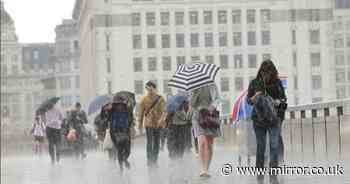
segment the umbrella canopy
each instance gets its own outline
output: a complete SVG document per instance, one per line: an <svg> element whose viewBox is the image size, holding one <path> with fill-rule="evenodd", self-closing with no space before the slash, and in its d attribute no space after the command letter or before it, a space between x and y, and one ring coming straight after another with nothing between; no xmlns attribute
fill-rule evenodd
<svg viewBox="0 0 350 184"><path fill-rule="evenodd" d="M112 101L112 97L108 95L100 95L102 96L98 96L89 104L88 111L88 115L90 115L98 111L104 106Z"/></svg>
<svg viewBox="0 0 350 184"><path fill-rule="evenodd" d="M170 87L174 87L185 91L191 91L214 83L216 75L220 68L217 66L213 64L198 63L195 63L191 64L184 64L179 66L176 72L171 79L168 84Z"/></svg>
<svg viewBox="0 0 350 184"><path fill-rule="evenodd" d="M57 97L54 97L50 98L44 101L39 107L36 112L38 114L45 113L51 105L55 105L59 100L61 98Z"/></svg>
<svg viewBox="0 0 350 184"><path fill-rule="evenodd" d="M233 122L236 122L242 120L246 120L250 118L251 116L251 115L253 108L254 107L248 104L246 98L247 100L247 95L248 91L246 90L238 97L234 105L232 115Z"/></svg>
<svg viewBox="0 0 350 184"><path fill-rule="evenodd" d="M176 111L186 100L188 100L187 96L185 96L181 94L176 94L178 95L172 96L171 95L167 101L166 108L167 112L172 113Z"/></svg>
<svg viewBox="0 0 350 184"><path fill-rule="evenodd" d="M124 99L128 101L128 103L130 103L133 109L136 105L136 103L135 94L131 92L127 91L121 91L119 92L118 92L114 95L113 100L114 101L115 101L119 98L120 98Z"/></svg>

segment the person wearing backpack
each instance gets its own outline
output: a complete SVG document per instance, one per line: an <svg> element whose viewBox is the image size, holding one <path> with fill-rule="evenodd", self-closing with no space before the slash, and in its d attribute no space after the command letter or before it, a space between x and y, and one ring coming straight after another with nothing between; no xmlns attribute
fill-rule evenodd
<svg viewBox="0 0 350 184"><path fill-rule="evenodd" d="M37 114L35 118L35 122L34 122L31 130L31 134L34 136L35 146L34 148L35 154L41 155L43 147L45 132L45 123L43 120L43 115L38 113Z"/></svg>
<svg viewBox="0 0 350 184"><path fill-rule="evenodd" d="M132 108L128 106L128 101L122 97L117 96L113 99L112 108L109 114L110 130L110 134L113 144L117 151L117 157L121 172L124 170L124 165L128 169L130 169L130 164L128 160L130 155L131 143L131 129L134 125L133 121L134 121L133 115Z"/></svg>
<svg viewBox="0 0 350 184"><path fill-rule="evenodd" d="M254 106L252 116L253 124L257 142L256 165L257 168L263 168L265 160L264 156L266 147L266 134L268 131L270 143L270 162L269 164L270 168L276 168L279 164L279 154L282 152L283 144L281 133L281 123L283 119L287 104L287 100L282 83L278 76L278 72L274 64L271 60L265 60L261 65L256 78L250 82L248 89L247 100L248 103ZM264 176L258 176L258 180L262 180Z"/></svg>
<svg viewBox="0 0 350 184"><path fill-rule="evenodd" d="M146 130L147 146L147 165L150 167L157 167L157 162L159 153L160 145L160 136L161 126L159 123L161 119L163 112L165 112L165 101L163 97L157 94L157 88L154 82L150 81L146 83L146 87L148 94L142 98L140 103L139 122L139 129L141 134L144 126Z"/></svg>
<svg viewBox="0 0 350 184"><path fill-rule="evenodd" d="M188 125L192 117L192 113L190 112L189 111L189 105L188 101L184 101L182 105L179 108L172 116L171 120L168 127L169 131L168 139L167 144L169 152L169 156L172 160L180 158L182 158L187 147L188 141L191 141L191 134L189 137L186 133L191 132L191 127L189 126Z"/></svg>

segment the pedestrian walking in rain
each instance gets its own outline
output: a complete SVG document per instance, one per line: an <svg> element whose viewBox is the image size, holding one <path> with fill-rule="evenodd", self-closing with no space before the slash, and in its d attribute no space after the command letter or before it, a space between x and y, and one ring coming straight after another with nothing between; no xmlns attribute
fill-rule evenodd
<svg viewBox="0 0 350 184"><path fill-rule="evenodd" d="M43 119L43 115L39 113L37 113L31 131L31 133L34 137L35 144L34 146L34 150L35 154L41 155L43 147L45 132L45 123Z"/></svg>
<svg viewBox="0 0 350 184"><path fill-rule="evenodd" d="M46 127L46 131L47 141L48 139L49 152L51 159L52 164L58 163L60 159L61 133L61 127L63 119L63 115L59 109L53 104L49 104L47 108L49 110L45 113Z"/></svg>
<svg viewBox="0 0 350 184"><path fill-rule="evenodd" d="M157 162L159 153L160 143L160 127L159 122L164 111L165 105L165 101L163 97L157 94L156 84L150 81L146 83L146 87L148 94L144 96L140 103L139 124L139 129L142 134L143 125L146 130L147 146L147 162L148 166L152 167L153 166L157 167Z"/></svg>
<svg viewBox="0 0 350 184"><path fill-rule="evenodd" d="M213 155L213 150L214 138L221 136L219 116L217 109L219 102L219 95L217 87L214 83L206 86L196 89L192 92L190 103L193 110L193 117L192 119L194 131L195 136L198 138L199 144L199 156L201 164L201 170L200 177L210 177L209 170L210 165Z"/></svg>
<svg viewBox="0 0 350 184"><path fill-rule="evenodd" d="M251 81L249 85L247 99L248 103L254 105L254 108L252 114L252 118L257 142L256 165L257 168L264 168L265 157L264 159L266 144L266 134L268 131L270 146L270 162L269 164L270 168L276 168L279 164L279 154L284 145L281 136L281 120L282 120L287 106L285 93L281 81L278 77L278 72L275 66L271 60L265 60L261 65L258 71L258 73L255 79ZM263 181L263 176L258 176L259 181ZM272 177L273 181L277 181L275 177Z"/></svg>
<svg viewBox="0 0 350 184"><path fill-rule="evenodd" d="M105 138L106 135L110 135L111 134L106 134L106 131L109 131L110 120L109 117L110 111L112 108L112 104L110 103L111 104L106 104L106 105L102 107L101 111L95 118L94 122L95 128L98 138L99 142L104 142ZM112 161L116 161L117 157L116 147L115 149L114 145L111 149L107 149L109 159Z"/></svg>
<svg viewBox="0 0 350 184"><path fill-rule="evenodd" d="M192 133L191 132L191 127L187 125L191 122L192 115L191 117L191 112L189 112L189 105L188 101L184 101L181 105L172 116L172 117L169 123L169 128L168 141L167 143L169 152L169 156L171 159L175 159L182 158L184 154L185 150L188 145L188 140L191 141L191 134L188 138L188 132Z"/></svg>
<svg viewBox="0 0 350 184"><path fill-rule="evenodd" d="M113 100L112 107L110 114L110 133L112 141L117 151L117 157L121 172L124 170L124 165L128 169L130 169L130 164L128 160L131 150L131 140L130 129L134 126L133 109L128 102L128 100L123 97L119 96L115 96Z"/></svg>
<svg viewBox="0 0 350 184"><path fill-rule="evenodd" d="M72 129L74 129L76 133L76 139L73 143L73 144L75 155L79 160L79 158L83 159L87 156L85 152L84 138L85 130L84 124L86 124L88 123L87 119L86 114L82 109L81 111L81 105L78 101L75 105L75 109L72 110L68 119L69 128Z"/></svg>

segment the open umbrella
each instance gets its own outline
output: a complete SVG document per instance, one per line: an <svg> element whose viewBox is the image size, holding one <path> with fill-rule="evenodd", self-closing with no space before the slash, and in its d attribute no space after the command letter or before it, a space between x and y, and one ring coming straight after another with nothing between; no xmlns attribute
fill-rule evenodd
<svg viewBox="0 0 350 184"><path fill-rule="evenodd" d="M216 75L220 68L214 64L198 63L194 63L190 64L184 64L179 66L177 70L168 84L170 87L174 87L185 91L191 91L214 83Z"/></svg>
<svg viewBox="0 0 350 184"><path fill-rule="evenodd" d="M102 96L98 96L89 104L88 111L88 115L90 115L98 111L104 106L112 101L112 100L111 96L107 95L100 95Z"/></svg>
<svg viewBox="0 0 350 184"><path fill-rule="evenodd" d="M58 97L53 97L51 98L50 98L46 100L41 104L37 110L36 111L38 115L38 113L42 114L40 113L45 113L47 111L50 106L54 105L58 102L60 98Z"/></svg>
<svg viewBox="0 0 350 184"><path fill-rule="evenodd" d="M129 101L133 109L136 105L136 103L135 94L131 92L127 91L121 91L119 92L118 92L114 95L113 100L114 101L116 101L118 97L119 97L128 101L128 103Z"/></svg>
<svg viewBox="0 0 350 184"><path fill-rule="evenodd" d="M172 113L176 111L183 103L185 101L188 99L187 96L185 96L181 94L178 94L174 96L170 96L168 100L167 101L166 106L166 110L168 113Z"/></svg>

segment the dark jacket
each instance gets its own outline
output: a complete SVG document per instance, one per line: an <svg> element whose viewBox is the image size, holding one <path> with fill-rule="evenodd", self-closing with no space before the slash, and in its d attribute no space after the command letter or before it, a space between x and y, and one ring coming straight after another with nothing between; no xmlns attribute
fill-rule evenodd
<svg viewBox="0 0 350 184"><path fill-rule="evenodd" d="M281 101L281 105L275 108L277 108L278 117L282 120L284 120L285 109L281 107L288 102L285 93L281 80L277 80L271 84L265 86L263 81L259 79L255 79L250 82L248 89L247 100L248 104L253 105L253 104L250 98L255 95L256 92L260 91L264 93L266 88L266 93L270 96L275 100L277 100L277 99ZM256 122L257 118L256 112L254 107L252 114L252 120Z"/></svg>

